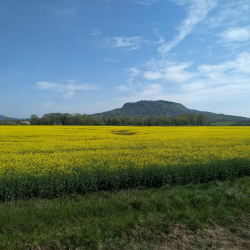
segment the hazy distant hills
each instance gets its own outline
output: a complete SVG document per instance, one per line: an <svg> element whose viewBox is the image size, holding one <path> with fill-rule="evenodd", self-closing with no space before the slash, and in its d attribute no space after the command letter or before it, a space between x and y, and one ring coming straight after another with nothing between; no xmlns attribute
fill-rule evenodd
<svg viewBox="0 0 250 250"><path fill-rule="evenodd" d="M178 103L160 100L158 101L142 101L144 100L133 103L125 103L122 108L118 108L113 110L100 113L93 114L93 117L97 118L101 118L108 117L106 118L119 117L123 117L130 116L132 117L137 116L145 118L153 114L158 117L162 116L166 116L172 118L182 114L189 113L197 114L202 113L211 121L219 121L246 120L250 121L250 118L228 115L212 113L212 112L201 111L189 109L182 105Z"/></svg>
<svg viewBox="0 0 250 250"><path fill-rule="evenodd" d="M7 116L0 115L0 120L5 120L3 119ZM9 118L11 120L18 120L20 119L10 117L6 117Z"/></svg>

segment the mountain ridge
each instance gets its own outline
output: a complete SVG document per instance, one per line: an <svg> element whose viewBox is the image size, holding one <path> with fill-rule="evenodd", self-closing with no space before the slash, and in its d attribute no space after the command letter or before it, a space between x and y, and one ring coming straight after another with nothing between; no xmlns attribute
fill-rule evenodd
<svg viewBox="0 0 250 250"><path fill-rule="evenodd" d="M4 120L5 118L9 118L11 120L20 120L18 118L14 118L5 116L4 115L0 115L0 120Z"/></svg>
<svg viewBox="0 0 250 250"><path fill-rule="evenodd" d="M158 117L165 116L169 118L173 118L179 115L189 113L196 114L203 113L209 120L214 121L227 121L238 120L236 121L243 120L250 120L250 118L238 116L221 114L211 112L207 111L201 111L187 108L183 105L179 103L168 101L161 100L155 101L142 100L137 102L129 102L124 104L121 108L117 108L112 110L99 113L96 113L92 115L95 118L103 118L105 117L110 118L117 117L136 116L140 117L145 118L153 114Z"/></svg>

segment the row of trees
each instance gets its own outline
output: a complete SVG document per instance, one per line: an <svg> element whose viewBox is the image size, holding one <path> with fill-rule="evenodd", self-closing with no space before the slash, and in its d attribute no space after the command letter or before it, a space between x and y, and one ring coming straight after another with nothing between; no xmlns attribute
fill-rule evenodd
<svg viewBox="0 0 250 250"><path fill-rule="evenodd" d="M38 118L38 116L34 114L31 117L30 121L32 125L117 125L115 126L123 125L127 126L131 125L136 126L190 126L188 125L195 126L201 126L210 125L210 121L206 118L204 114L200 113L201 114L185 114L178 116L174 118L169 118L165 116L159 117L154 116L156 115L150 115L148 118L134 117L127 116L129 117L99 118L94 118L93 116L84 114L82 115L77 113L72 115L67 113L48 113L50 114L45 114L42 118Z"/></svg>
<svg viewBox="0 0 250 250"><path fill-rule="evenodd" d="M17 120L11 120L7 117L5 117L3 121L2 119L0 122L0 125L15 125L19 124L19 121Z"/></svg>

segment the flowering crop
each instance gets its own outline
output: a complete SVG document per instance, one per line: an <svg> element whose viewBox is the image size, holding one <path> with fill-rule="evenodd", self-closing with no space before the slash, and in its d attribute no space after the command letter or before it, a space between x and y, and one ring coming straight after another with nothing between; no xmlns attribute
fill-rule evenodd
<svg viewBox="0 0 250 250"><path fill-rule="evenodd" d="M139 186L160 186L168 183L177 184L218 179L224 179L223 175L230 177L244 175L250 173L250 129L246 127L112 127L82 126L0 126L0 199L36 196L45 196L55 197L64 193L78 192L83 193L94 190L105 189L129 188Z"/></svg>

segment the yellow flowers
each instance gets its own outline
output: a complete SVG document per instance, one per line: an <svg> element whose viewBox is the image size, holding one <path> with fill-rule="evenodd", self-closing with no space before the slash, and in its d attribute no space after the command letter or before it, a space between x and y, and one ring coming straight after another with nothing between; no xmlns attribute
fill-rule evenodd
<svg viewBox="0 0 250 250"><path fill-rule="evenodd" d="M195 164L205 164L216 159L221 160L229 160L235 158L239 158L250 159L250 128L246 127L119 127L77 126L23 126L19 127L5 126L0 126L0 176L17 176L26 173L35 176L42 176L57 172L61 172L70 173L77 168L81 168L85 170L91 171L98 167L104 167L108 169L114 169L131 167L140 168L146 168L149 166L159 166L163 167L174 166L191 166Z"/></svg>
<svg viewBox="0 0 250 250"><path fill-rule="evenodd" d="M83 194L100 190L117 190L131 188L153 188L167 185L180 185L190 183L206 182L250 175L250 129L246 127L135 127L63 126L0 126L0 201L37 197L53 198L74 193Z"/></svg>

